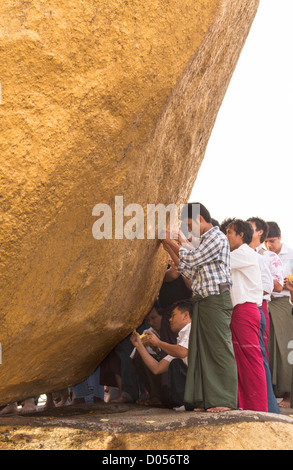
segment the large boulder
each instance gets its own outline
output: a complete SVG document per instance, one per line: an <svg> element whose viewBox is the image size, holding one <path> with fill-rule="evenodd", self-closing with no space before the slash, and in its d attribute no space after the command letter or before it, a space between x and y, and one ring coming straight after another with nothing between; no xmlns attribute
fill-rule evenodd
<svg viewBox="0 0 293 470"><path fill-rule="evenodd" d="M8 0L0 5L0 79L2 87L0 172L1 176L1 253L0 341L2 346L2 364L0 368L0 404L59 389L79 382L88 376L117 343L139 325L156 297L166 269L167 259L157 240L97 239L93 237L93 208L102 202L114 209L115 196L123 196L124 204L183 203L187 201L197 175L221 103L258 7L259 0L145 0L53 1L43 0ZM218 192L218 188L210 188L207 181L207 191Z"/></svg>

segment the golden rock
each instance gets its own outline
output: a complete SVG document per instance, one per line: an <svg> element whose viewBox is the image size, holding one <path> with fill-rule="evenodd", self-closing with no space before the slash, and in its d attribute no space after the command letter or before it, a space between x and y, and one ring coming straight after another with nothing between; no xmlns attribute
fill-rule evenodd
<svg viewBox="0 0 293 470"><path fill-rule="evenodd" d="M2 347L2 364L0 368L0 405L73 385L86 378L117 343L139 325L155 299L166 268L166 256L157 240L96 240L92 233L94 206L100 202L114 206L115 195L123 196L125 204L182 203L187 201L195 180L221 103L258 7L259 0L145 0L71 0L32 0L28 2L8 0L0 5L0 77L2 96L0 108L1 129L0 178L1 228L0 267L1 271L0 340Z"/></svg>

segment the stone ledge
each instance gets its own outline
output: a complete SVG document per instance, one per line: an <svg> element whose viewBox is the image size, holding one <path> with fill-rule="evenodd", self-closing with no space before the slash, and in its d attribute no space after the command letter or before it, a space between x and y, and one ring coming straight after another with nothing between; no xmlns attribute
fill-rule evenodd
<svg viewBox="0 0 293 470"><path fill-rule="evenodd" d="M52 411L42 411L29 415L8 416L0 418L0 450L127 450L293 450L293 418L289 415L293 410L283 410L281 415L244 411L235 411L218 414L186 412L181 412L160 408L152 408L126 404L120 405L101 403L62 408L58 408Z"/></svg>

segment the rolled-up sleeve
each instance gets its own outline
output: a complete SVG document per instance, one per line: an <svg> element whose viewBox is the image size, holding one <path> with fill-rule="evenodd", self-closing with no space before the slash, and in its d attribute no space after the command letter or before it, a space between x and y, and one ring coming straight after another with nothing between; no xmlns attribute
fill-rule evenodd
<svg viewBox="0 0 293 470"><path fill-rule="evenodd" d="M177 271L181 273L183 276L189 280L192 280L193 275L192 272L192 267L188 265L184 260L183 262L183 254L182 256L183 251L188 254L189 253L191 253L191 251L184 248L180 248L179 251L179 264L177 268Z"/></svg>
<svg viewBox="0 0 293 470"><path fill-rule="evenodd" d="M183 248L179 248L179 261L189 266L191 269L211 261L215 261L219 255L219 251L221 247L221 242L218 238L213 240L208 244L204 244L200 245L197 249L193 250L187 250Z"/></svg>

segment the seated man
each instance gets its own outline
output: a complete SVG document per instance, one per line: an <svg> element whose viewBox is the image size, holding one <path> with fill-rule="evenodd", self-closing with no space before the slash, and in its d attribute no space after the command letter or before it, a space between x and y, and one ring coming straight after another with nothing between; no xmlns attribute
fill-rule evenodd
<svg viewBox="0 0 293 470"><path fill-rule="evenodd" d="M135 332L130 338L132 343L136 348L139 355L142 361L135 363L137 372L148 389L152 389L157 394L157 398L165 405L170 407L183 405L185 384L187 369L188 347L191 324L192 302L183 300L175 303L172 308L172 313L170 319L170 326L172 331L178 333L177 341L176 345L167 343L160 340L156 335L151 332L147 333L147 342L153 346L158 347L168 354L162 360L158 361L148 353L141 339L139 334ZM169 380L167 390L163 387L158 376L168 371Z"/></svg>
<svg viewBox="0 0 293 470"><path fill-rule="evenodd" d="M147 351L154 357L158 359L161 351L160 348L154 348L148 341L148 333L152 332L158 337L160 338L161 327L162 323L162 311L159 307L157 300L153 307L150 311L145 318L146 321L150 327L144 330L141 336L142 342L147 349ZM133 359L136 353L136 349L135 347L130 355L130 358Z"/></svg>

